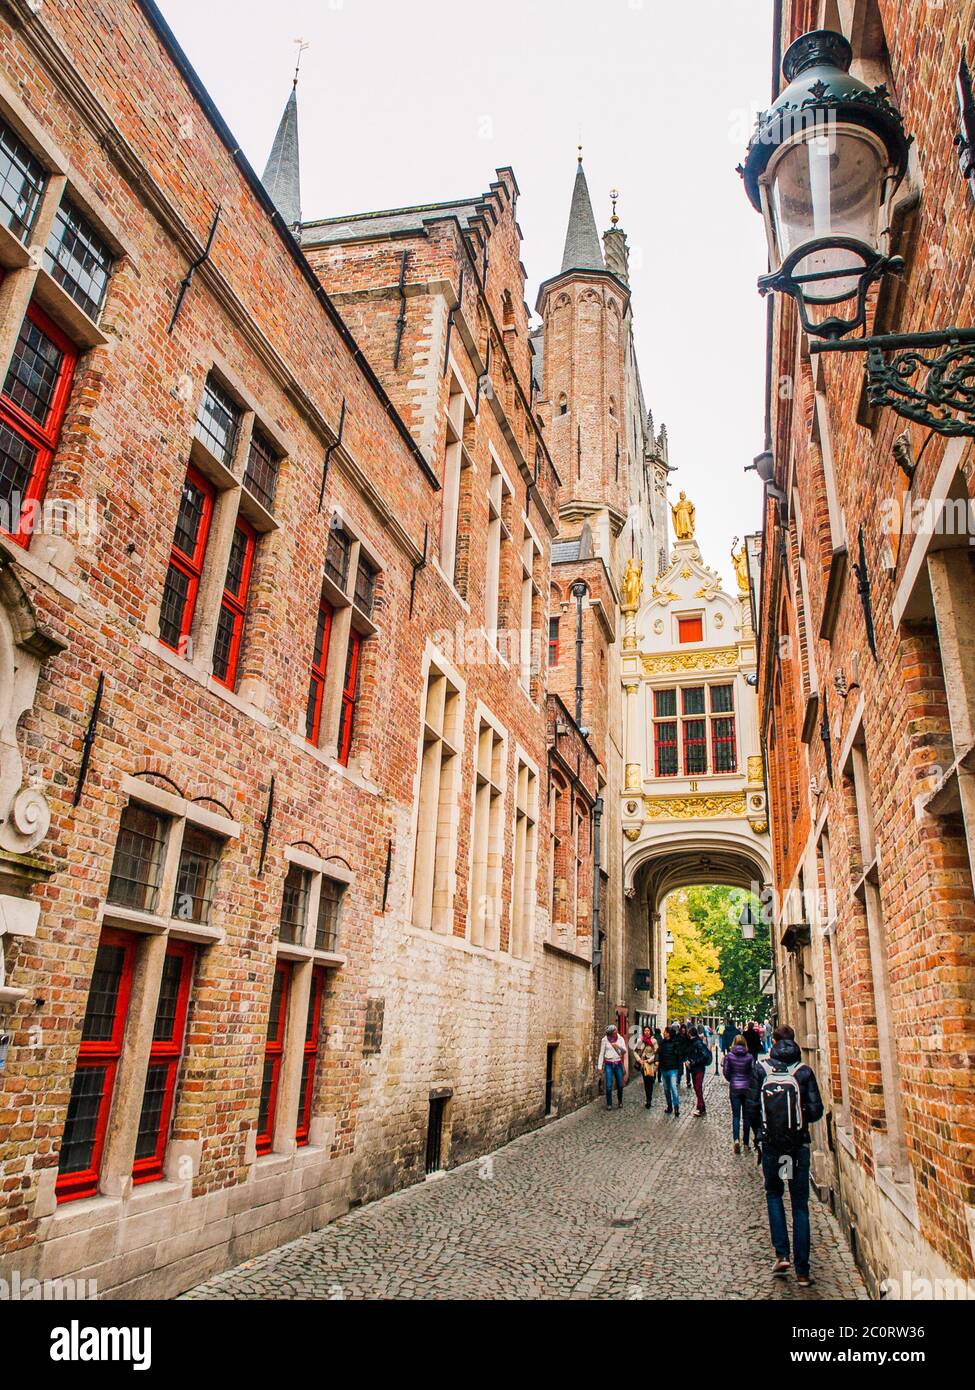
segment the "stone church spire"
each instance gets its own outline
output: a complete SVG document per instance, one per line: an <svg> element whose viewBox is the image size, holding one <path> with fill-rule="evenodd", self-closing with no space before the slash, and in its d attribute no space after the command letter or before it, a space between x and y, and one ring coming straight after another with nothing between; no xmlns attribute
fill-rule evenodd
<svg viewBox="0 0 975 1390"><path fill-rule="evenodd" d="M286 223L292 228L301 222L298 125L296 92L298 76L296 68L293 86L281 117L262 179L264 185Z"/></svg>
<svg viewBox="0 0 975 1390"><path fill-rule="evenodd" d="M565 242L561 273L571 270L604 270L604 265L600 242L583 165L580 147Z"/></svg>

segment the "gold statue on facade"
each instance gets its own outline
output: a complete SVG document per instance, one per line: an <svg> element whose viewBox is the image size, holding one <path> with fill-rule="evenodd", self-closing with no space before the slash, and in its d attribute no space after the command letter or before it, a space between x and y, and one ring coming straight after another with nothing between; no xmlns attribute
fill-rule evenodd
<svg viewBox="0 0 975 1390"><path fill-rule="evenodd" d="M696 509L694 504L686 497L686 493L681 489L678 501L671 506L675 534L678 541L690 540L694 539L694 530Z"/></svg>
<svg viewBox="0 0 975 1390"><path fill-rule="evenodd" d="M638 608L642 590L642 576L643 564L631 556L628 560L622 583L623 610L628 611L634 611Z"/></svg>
<svg viewBox="0 0 975 1390"><path fill-rule="evenodd" d="M748 594L750 585L748 567L748 560L746 543L742 542L740 550L736 552L735 548L738 543L737 535L732 543L731 555L740 594Z"/></svg>

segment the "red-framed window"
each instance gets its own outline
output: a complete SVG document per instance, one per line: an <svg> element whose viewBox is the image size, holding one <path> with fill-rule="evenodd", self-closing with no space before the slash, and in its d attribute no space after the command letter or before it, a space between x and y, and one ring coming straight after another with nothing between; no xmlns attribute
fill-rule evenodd
<svg viewBox="0 0 975 1390"><path fill-rule="evenodd" d="M550 617L549 622L548 645L548 664L550 669L558 666L560 649L559 636L559 627L560 621L559 617Z"/></svg>
<svg viewBox="0 0 975 1390"><path fill-rule="evenodd" d="M306 709L306 739L316 747L319 741L329 644L334 613L332 607L323 597L320 601L313 652Z"/></svg>
<svg viewBox="0 0 975 1390"><path fill-rule="evenodd" d="M676 721L661 721L654 724L655 775L660 776L675 776L678 771L678 746Z"/></svg>
<svg viewBox="0 0 975 1390"><path fill-rule="evenodd" d="M259 1107L256 1147L258 1154L266 1154L271 1150L280 1077L285 1041L287 1007L291 981L291 964L279 961L275 968L271 997Z"/></svg>
<svg viewBox="0 0 975 1390"><path fill-rule="evenodd" d="M163 1157L168 1136L183 1045L194 961L194 949L189 943L173 942L168 945L163 967L136 1144L132 1181L139 1183L160 1179L163 1174Z"/></svg>
<svg viewBox="0 0 975 1390"><path fill-rule="evenodd" d="M337 756L342 765L348 765L354 731L360 667L361 663L362 636L357 630L351 629L342 693Z"/></svg>
<svg viewBox="0 0 975 1390"><path fill-rule="evenodd" d="M737 770L736 751L735 722L733 717L720 717L712 720L712 765L714 773L732 773Z"/></svg>
<svg viewBox="0 0 975 1390"><path fill-rule="evenodd" d="M74 346L39 308L32 304L25 315L0 397L0 515L9 518L12 538L22 545L29 545L34 506L43 496L68 401L78 354Z"/></svg>
<svg viewBox="0 0 975 1390"><path fill-rule="evenodd" d="M653 694L654 706L653 713L654 761L656 776L675 776L678 772L678 750L676 690L672 689L655 690Z"/></svg>
<svg viewBox="0 0 975 1390"><path fill-rule="evenodd" d="M116 1076L121 1056L133 974L136 944L131 936L107 929L102 933L95 961L60 1151L56 1196L60 1202L95 1195Z"/></svg>
<svg viewBox="0 0 975 1390"><path fill-rule="evenodd" d="M680 644L703 641L703 619L701 615L678 618L678 639Z"/></svg>
<svg viewBox="0 0 975 1390"><path fill-rule="evenodd" d="M235 687L241 645L245 622L247 601L257 538L255 529L241 516L237 521L232 542L214 645L213 662L213 674L218 681L231 689Z"/></svg>
<svg viewBox="0 0 975 1390"><path fill-rule="evenodd" d="M308 1143L320 1033L320 1026L325 976L324 968L314 967L312 974L308 1013L303 1048L303 1064L300 1089L296 1138L299 1147Z"/></svg>
<svg viewBox="0 0 975 1390"><path fill-rule="evenodd" d="M182 653L185 649L191 630L213 510L215 490L197 469L191 466L184 481L160 613L160 639L173 650Z"/></svg>

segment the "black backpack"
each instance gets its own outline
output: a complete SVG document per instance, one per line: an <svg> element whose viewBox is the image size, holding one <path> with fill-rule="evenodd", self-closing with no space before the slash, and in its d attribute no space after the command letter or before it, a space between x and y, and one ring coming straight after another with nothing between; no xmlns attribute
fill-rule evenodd
<svg viewBox="0 0 975 1390"><path fill-rule="evenodd" d="M796 1074L802 1062L783 1066L762 1060L759 1064L765 1073L759 1095L763 1137L771 1149L783 1150L794 1149L801 1143L805 1128L801 1090Z"/></svg>

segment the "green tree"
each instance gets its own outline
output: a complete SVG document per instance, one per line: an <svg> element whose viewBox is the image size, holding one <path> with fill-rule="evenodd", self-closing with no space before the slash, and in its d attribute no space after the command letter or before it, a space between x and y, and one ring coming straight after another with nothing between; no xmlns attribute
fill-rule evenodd
<svg viewBox="0 0 975 1390"><path fill-rule="evenodd" d="M707 940L697 924L690 918L687 892L676 892L667 902L667 928L672 935L674 947L667 964L667 1016L673 1018L713 1011L713 999L721 996L723 984L719 969L719 954L714 945Z"/></svg>
<svg viewBox="0 0 975 1390"><path fill-rule="evenodd" d="M722 987L712 1004L713 1011L732 1014L742 1024L752 1018L763 1022L771 1010L772 998L760 991L759 971L772 965L769 928L761 923L758 898L727 886L694 886L686 891L688 918L697 929L703 941L709 944L717 953ZM753 941L743 939L738 920L746 901L750 901L757 924Z"/></svg>

